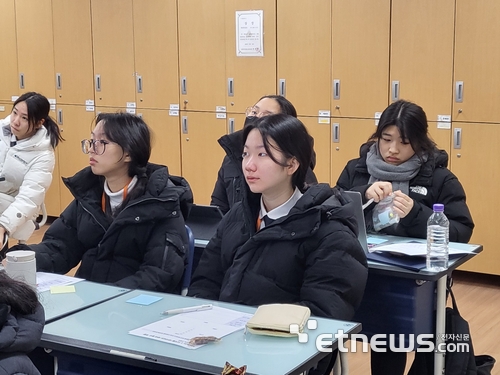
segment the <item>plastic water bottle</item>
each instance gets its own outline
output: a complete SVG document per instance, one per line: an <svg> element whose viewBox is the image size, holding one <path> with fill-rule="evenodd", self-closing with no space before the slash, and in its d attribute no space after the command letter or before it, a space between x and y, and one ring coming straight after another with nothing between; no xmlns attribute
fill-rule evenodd
<svg viewBox="0 0 500 375"><path fill-rule="evenodd" d="M427 252L426 263L427 269L434 271L441 271L448 268L448 254L449 232L449 221L444 213L444 204L433 204L433 213L429 218L427 222Z"/></svg>

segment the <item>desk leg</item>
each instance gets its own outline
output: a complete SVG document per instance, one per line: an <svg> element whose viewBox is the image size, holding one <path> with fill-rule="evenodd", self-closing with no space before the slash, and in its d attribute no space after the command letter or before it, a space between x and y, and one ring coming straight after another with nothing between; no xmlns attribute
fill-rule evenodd
<svg viewBox="0 0 500 375"><path fill-rule="evenodd" d="M447 275L445 275L437 281L437 297L436 320L436 349L439 344L445 342L444 338L445 330L446 306L446 291ZM440 353L435 350L434 375L440 375L444 374L444 365L445 353Z"/></svg>

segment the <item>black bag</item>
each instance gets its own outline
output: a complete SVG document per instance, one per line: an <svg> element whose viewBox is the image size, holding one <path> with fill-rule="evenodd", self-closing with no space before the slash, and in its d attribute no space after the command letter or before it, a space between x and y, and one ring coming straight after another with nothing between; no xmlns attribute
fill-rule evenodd
<svg viewBox="0 0 500 375"><path fill-rule="evenodd" d="M445 333L447 346L451 344L455 344L454 348L463 348L468 345L468 351L451 351L446 353L445 362L445 375L490 375L495 362L493 357L486 355L475 356L474 352L468 323L460 314L451 287L448 290L452 300L452 307L446 307L446 318ZM432 375L434 372L434 353L422 352L415 352L415 358L408 375Z"/></svg>

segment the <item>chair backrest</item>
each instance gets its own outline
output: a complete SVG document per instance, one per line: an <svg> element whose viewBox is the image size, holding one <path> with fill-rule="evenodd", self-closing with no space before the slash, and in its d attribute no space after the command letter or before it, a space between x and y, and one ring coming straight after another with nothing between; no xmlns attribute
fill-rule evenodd
<svg viewBox="0 0 500 375"><path fill-rule="evenodd" d="M193 233L189 227L189 226L185 225L186 230L188 238L188 244L187 263L184 272L182 283L181 295L186 296L188 291L191 280L193 263L194 259L195 241Z"/></svg>

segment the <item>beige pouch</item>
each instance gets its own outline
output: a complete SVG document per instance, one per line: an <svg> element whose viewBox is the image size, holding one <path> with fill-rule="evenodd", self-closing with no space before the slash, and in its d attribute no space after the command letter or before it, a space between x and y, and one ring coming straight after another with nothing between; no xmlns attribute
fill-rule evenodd
<svg viewBox="0 0 500 375"><path fill-rule="evenodd" d="M254 334L286 337L293 336L290 332L290 324L297 324L299 327L299 332L302 332L306 323L310 316L310 309L304 306L291 304L269 304L259 306L257 310L250 320L247 322L246 327L249 332Z"/></svg>

